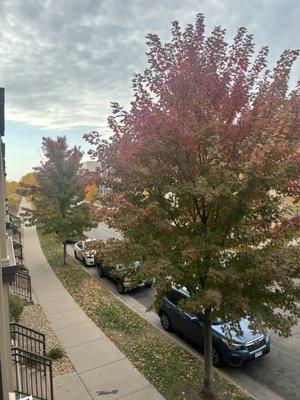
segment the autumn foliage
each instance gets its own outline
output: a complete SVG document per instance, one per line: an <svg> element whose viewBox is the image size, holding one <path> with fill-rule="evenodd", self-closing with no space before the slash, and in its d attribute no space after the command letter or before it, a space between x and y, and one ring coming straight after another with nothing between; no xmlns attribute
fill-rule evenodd
<svg viewBox="0 0 300 400"><path fill-rule="evenodd" d="M93 183L89 183L85 188L85 198L87 202L93 203L97 198L98 194L98 190L97 185Z"/></svg>
<svg viewBox="0 0 300 400"><path fill-rule="evenodd" d="M288 83L291 68L299 53L295 50L285 50L273 70L267 69L268 47L263 47L255 56L253 38L243 27L239 29L231 45L225 42L225 31L217 26L209 36L204 36L204 16L198 15L195 26L189 25L183 32L177 22L173 22L171 42L163 44L157 35L148 35L148 67L143 74L136 74L133 81L134 94L130 109L126 111L117 103L113 103L113 113L108 122L114 134L109 140L102 140L97 131L85 136L94 147L93 155L100 160L103 167L100 178L103 184L113 188L113 193L101 199L107 207L104 217L108 223L123 232L125 238L113 255L118 261L143 260L141 271L155 275L159 299L171 287L170 276L175 283L188 289L190 298L183 307L190 312L204 312L206 328L206 373L204 395L212 396L209 351L209 331L212 318L220 318L238 329L239 318L247 316L252 320L254 331L273 329L283 335L288 335L299 314L297 306L299 291L293 279L299 267L296 246L287 246L288 241L297 235L294 222L286 218L289 209L283 210L286 195L296 198L299 194L299 140L300 84L290 93Z"/></svg>
<svg viewBox="0 0 300 400"><path fill-rule="evenodd" d="M30 177L30 185L26 180L21 186L23 193L30 196L33 206L31 210L26 210L31 222L37 224L45 232L49 232L53 233L62 241L64 250L63 255L63 264L66 265L66 245L67 241L83 236L83 232L88 230L95 226L92 214L88 206L83 203L85 193L82 178L83 173L81 161L82 159L82 153L78 147L69 148L65 136L54 139L44 137L42 143L42 149L44 157L43 161L35 169L35 184Z"/></svg>
<svg viewBox="0 0 300 400"><path fill-rule="evenodd" d="M36 176L35 172L30 172L21 177L20 184L23 185L30 185L32 186L37 184L36 180Z"/></svg>

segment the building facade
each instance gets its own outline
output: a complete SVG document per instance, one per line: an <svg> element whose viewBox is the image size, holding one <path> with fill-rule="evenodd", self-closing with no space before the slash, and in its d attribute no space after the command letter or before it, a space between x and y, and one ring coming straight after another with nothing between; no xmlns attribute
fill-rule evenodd
<svg viewBox="0 0 300 400"><path fill-rule="evenodd" d="M13 389L11 353L9 323L9 284L16 268L14 264L14 253L6 234L6 211L5 188L5 149L3 140L5 124L4 121L4 89L0 87L0 144L1 148L0 161L0 262L1 266L0 283L0 367L1 371L0 380L0 398L2 394L3 400L7 400L12 397Z"/></svg>
<svg viewBox="0 0 300 400"><path fill-rule="evenodd" d="M45 335L21 324L15 320L10 321L9 304L9 294L19 297L23 304L32 302L31 276L23 261L22 240L20 218L12 214L7 210L6 197L5 147L4 142L4 89L0 87L0 400L31 399L54 400L52 370L52 360L46 357L45 352L46 346Z"/></svg>

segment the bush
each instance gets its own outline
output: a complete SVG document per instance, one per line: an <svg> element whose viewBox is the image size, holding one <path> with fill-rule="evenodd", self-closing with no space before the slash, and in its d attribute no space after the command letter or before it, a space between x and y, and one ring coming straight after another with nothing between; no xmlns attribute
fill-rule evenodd
<svg viewBox="0 0 300 400"><path fill-rule="evenodd" d="M57 347L52 347L47 353L47 357L53 359L51 360L56 360L64 356L64 352L61 348Z"/></svg>
<svg viewBox="0 0 300 400"><path fill-rule="evenodd" d="M14 322L18 322L21 315L23 311L24 307L24 305L20 297L16 295L9 295L9 305L10 321Z"/></svg>

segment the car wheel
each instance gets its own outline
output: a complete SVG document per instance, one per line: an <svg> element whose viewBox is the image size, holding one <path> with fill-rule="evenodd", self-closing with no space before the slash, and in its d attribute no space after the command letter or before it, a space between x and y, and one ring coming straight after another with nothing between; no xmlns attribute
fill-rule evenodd
<svg viewBox="0 0 300 400"><path fill-rule="evenodd" d="M102 278L105 276L104 272L101 267L101 266L98 265L98 269L97 267L98 271L98 275L101 279Z"/></svg>
<svg viewBox="0 0 300 400"><path fill-rule="evenodd" d="M78 258L77 253L75 249L74 251L74 256L77 260Z"/></svg>
<svg viewBox="0 0 300 400"><path fill-rule="evenodd" d="M160 319L162 327L167 331L171 331L171 325L170 320L167 314L163 312L160 315Z"/></svg>
<svg viewBox="0 0 300 400"><path fill-rule="evenodd" d="M212 349L212 364L216 367L220 367L222 364L222 358L218 350L214 347Z"/></svg>
<svg viewBox="0 0 300 400"><path fill-rule="evenodd" d="M125 288L122 282L121 281L117 281L116 286L118 293L123 294L125 293Z"/></svg>

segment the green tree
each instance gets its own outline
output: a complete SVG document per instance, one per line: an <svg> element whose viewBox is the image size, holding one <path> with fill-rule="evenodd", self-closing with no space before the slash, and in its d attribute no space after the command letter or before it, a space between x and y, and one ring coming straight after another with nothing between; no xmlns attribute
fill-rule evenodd
<svg viewBox="0 0 300 400"><path fill-rule="evenodd" d="M32 201L32 198L30 194L32 188L34 188L37 186L36 175L34 171L32 171L22 176L20 181L19 184L19 188L17 192L26 195L26 200L30 202Z"/></svg>
<svg viewBox="0 0 300 400"><path fill-rule="evenodd" d="M68 148L67 142L65 137L57 137L56 140L43 137L42 148L45 160L41 162L40 166L35 168L35 182L25 182L22 187L25 191L23 193L31 196L33 206L33 210L27 210L30 216L31 221L40 225L44 232L54 232L63 244L63 265L66 265L66 244L68 239L82 235L84 231L88 230L95 226L89 206L81 202L83 201L85 196L84 185L82 181L82 171L81 167L82 153L78 147Z"/></svg>
<svg viewBox="0 0 300 400"><path fill-rule="evenodd" d="M19 186L19 182L13 181L7 181L6 184L6 190L7 204L9 212L16 214L18 211L19 205L21 198L22 197L18 194Z"/></svg>
<svg viewBox="0 0 300 400"><path fill-rule="evenodd" d="M35 172L30 172L24 175L23 175L20 181L21 184L26 185L36 185L36 177Z"/></svg>
<svg viewBox="0 0 300 400"><path fill-rule="evenodd" d="M171 281L189 290L190 297L182 306L183 310L204 315L204 339L205 371L203 396L213 398L212 377L212 347L211 324L215 318L221 319L240 332L239 320L244 317L249 317L253 331L267 331L271 329L286 337L299 316L299 288L293 279L299 266L299 254L296 246L287 246L287 242L297 234L297 220L286 220L282 207L285 196L299 197L299 187L296 182L299 176L299 102L300 85L292 92L288 93L288 80L292 65L299 51L284 51L273 71L266 70L268 49L264 46L253 61L254 46L252 38L244 28L240 27L230 47L224 40L225 31L217 26L209 37L205 37L203 16L199 14L195 26L189 25L183 33L177 22L173 23L171 43L162 44L157 35L148 35L148 50L149 67L144 74L137 74L133 81L134 96L129 112L114 102L112 117L108 120L113 132L111 140L102 140L97 132L92 132L85 137L95 146L94 157L101 159L102 170L99 177L101 183L114 189L101 200L108 207L102 210L105 220L124 234L124 240L117 245L115 241L105 250L115 261L129 263L138 259L143 260L140 271L155 276L159 300L170 289Z"/></svg>

